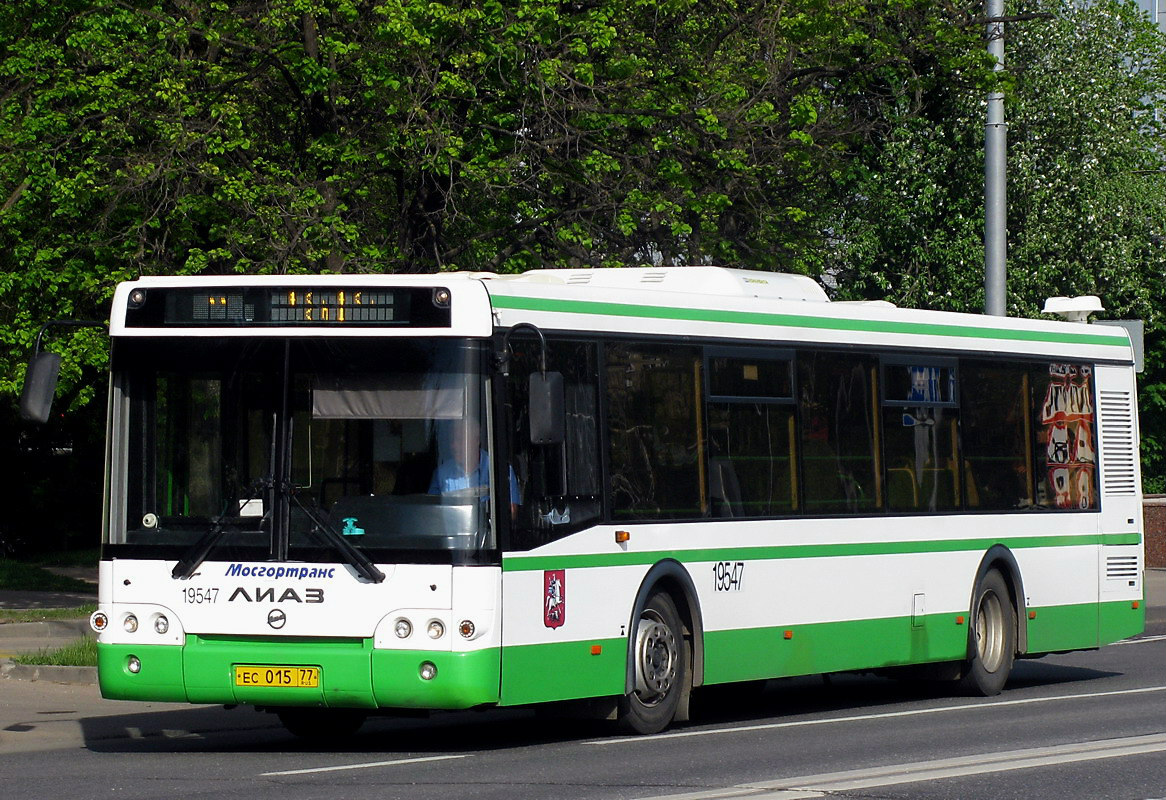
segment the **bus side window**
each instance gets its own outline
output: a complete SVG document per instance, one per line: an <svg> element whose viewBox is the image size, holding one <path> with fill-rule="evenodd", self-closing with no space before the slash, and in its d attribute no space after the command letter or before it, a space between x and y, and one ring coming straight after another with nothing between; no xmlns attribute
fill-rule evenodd
<svg viewBox="0 0 1166 800"><path fill-rule="evenodd" d="M510 549L527 550L555 540L595 523L601 516L600 468L598 439L597 350L595 343L548 340L548 369L562 374L564 385L565 435L563 443L535 444L530 441L529 375L538 370L538 340L516 337L512 342L513 353L507 387L506 432L510 440L513 463L507 466L515 471L519 490L512 527Z"/></svg>
<svg viewBox="0 0 1166 800"><path fill-rule="evenodd" d="M949 511L961 508L961 476L967 473L966 465L959 463L959 414L956 364L950 360L915 359L909 363L896 359L884 359L882 366L882 383L883 451L886 468L887 508L892 511Z"/></svg>
<svg viewBox="0 0 1166 800"><path fill-rule="evenodd" d="M961 363L961 450L964 465L967 507L988 510L1006 510L1029 507L1034 504L1031 457L1032 421L1029 416L1031 369L1028 365L966 361Z"/></svg>
<svg viewBox="0 0 1166 800"><path fill-rule="evenodd" d="M700 351L691 346L615 343L606 346L605 381L612 515L615 520L699 518L704 512L701 468L699 462L701 450L698 421L700 410Z"/></svg>
<svg viewBox="0 0 1166 800"><path fill-rule="evenodd" d="M709 515L718 518L765 517L788 515L798 510L794 405L791 354L761 349L711 347L706 349L707 437Z"/></svg>
<svg viewBox="0 0 1166 800"><path fill-rule="evenodd" d="M1033 453L1035 465L1036 504L1041 507L1064 510L1097 508L1097 437L1094 401L1093 366L1088 364L1054 362L1040 365L1031 371L1033 414Z"/></svg>
<svg viewBox="0 0 1166 800"><path fill-rule="evenodd" d="M871 386L877 371L877 361L870 357L845 353L807 351L798 353L797 360L800 427L799 446L806 514L838 513L852 514L872 511L881 505L877 464L877 420Z"/></svg>

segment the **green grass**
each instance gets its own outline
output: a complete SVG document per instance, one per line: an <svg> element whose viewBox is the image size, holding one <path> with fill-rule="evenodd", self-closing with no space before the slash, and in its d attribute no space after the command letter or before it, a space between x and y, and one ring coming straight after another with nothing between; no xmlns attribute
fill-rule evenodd
<svg viewBox="0 0 1166 800"><path fill-rule="evenodd" d="M39 566L26 562L0 559L0 590L74 592L96 594L96 585L72 578L56 575Z"/></svg>
<svg viewBox="0 0 1166 800"><path fill-rule="evenodd" d="M28 563L42 567L93 567L98 563L100 556L100 550L96 548L50 552L22 559Z"/></svg>
<svg viewBox="0 0 1166 800"><path fill-rule="evenodd" d="M96 609L96 604L88 604L73 608L47 609L15 610L9 611L0 609L0 623L20 623L50 621L70 621L87 619Z"/></svg>
<svg viewBox="0 0 1166 800"><path fill-rule="evenodd" d="M62 648L54 650L44 649L35 653L18 655L12 659L15 663L27 665L80 666L97 666L97 648L96 641L88 637L83 637Z"/></svg>

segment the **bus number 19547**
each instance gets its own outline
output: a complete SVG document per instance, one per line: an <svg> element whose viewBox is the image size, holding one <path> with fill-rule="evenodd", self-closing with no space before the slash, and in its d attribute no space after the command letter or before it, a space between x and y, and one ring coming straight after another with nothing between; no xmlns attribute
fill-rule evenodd
<svg viewBox="0 0 1166 800"><path fill-rule="evenodd" d="M714 587L717 592L740 591L742 582L744 562L733 562L721 561L715 563L713 567L714 581Z"/></svg>
<svg viewBox="0 0 1166 800"><path fill-rule="evenodd" d="M185 603L197 604L212 603L216 603L219 590L217 587L212 588L188 587L183 590L183 598Z"/></svg>

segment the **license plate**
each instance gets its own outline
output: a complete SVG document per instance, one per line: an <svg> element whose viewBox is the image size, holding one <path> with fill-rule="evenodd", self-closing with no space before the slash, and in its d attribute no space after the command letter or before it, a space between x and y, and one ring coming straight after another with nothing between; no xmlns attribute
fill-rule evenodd
<svg viewBox="0 0 1166 800"><path fill-rule="evenodd" d="M265 665L235 666L235 685L240 686L314 688L319 686L320 669L316 667Z"/></svg>

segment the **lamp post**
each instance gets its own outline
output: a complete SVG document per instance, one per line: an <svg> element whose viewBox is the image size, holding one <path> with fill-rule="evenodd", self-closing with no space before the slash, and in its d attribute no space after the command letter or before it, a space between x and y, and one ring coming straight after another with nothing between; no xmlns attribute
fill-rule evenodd
<svg viewBox="0 0 1166 800"><path fill-rule="evenodd" d="M1006 264L1007 244L1006 177L1007 128L1004 118L1004 98L1002 92L993 91L987 97L987 116L985 130L985 314L1005 317L1007 295ZM986 0L988 50L995 60L994 70L1002 72L1004 64L1004 45L1003 0Z"/></svg>

